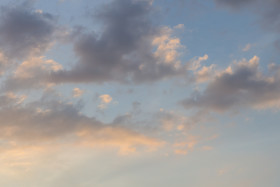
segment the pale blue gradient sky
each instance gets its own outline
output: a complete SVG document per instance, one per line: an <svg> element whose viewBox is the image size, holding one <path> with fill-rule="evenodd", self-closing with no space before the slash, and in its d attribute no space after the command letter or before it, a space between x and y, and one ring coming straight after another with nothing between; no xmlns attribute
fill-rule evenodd
<svg viewBox="0 0 280 187"><path fill-rule="evenodd" d="M0 82L1 86L0 105L0 186L15 187L67 187L132 187L168 187L172 186L211 187L278 187L280 183L278 175L280 168L279 108L280 104L280 70L279 41L280 26L276 19L280 14L274 9L280 6L279 0L268 0L265 4L260 0L245 1L239 4L240 1L213 0L209 1L195 0L51 0L29 0L24 1L2 0L0 18ZM74 93L74 89L81 91L79 95Z"/></svg>

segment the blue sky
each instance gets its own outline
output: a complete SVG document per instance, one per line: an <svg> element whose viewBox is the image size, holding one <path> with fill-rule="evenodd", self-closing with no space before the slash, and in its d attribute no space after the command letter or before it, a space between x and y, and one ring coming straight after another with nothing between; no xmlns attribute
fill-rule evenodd
<svg viewBox="0 0 280 187"><path fill-rule="evenodd" d="M0 4L0 90L0 186L53 187L75 186L84 187L94 186L107 187L153 186L232 187L278 187L280 183L278 175L280 167L278 160L280 153L279 148L280 66L279 62L280 38L279 10L280 4L278 0L269 0L265 2L260 0L213 0L209 1L191 0L54 0L47 1L38 0L2 0Z"/></svg>

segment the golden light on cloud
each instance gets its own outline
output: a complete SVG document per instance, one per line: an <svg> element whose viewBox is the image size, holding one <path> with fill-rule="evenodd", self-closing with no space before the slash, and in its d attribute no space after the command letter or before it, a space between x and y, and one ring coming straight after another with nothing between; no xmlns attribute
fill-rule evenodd
<svg viewBox="0 0 280 187"><path fill-rule="evenodd" d="M77 98L82 96L83 95L85 91L80 89L81 88L74 88L72 92L73 92L73 97Z"/></svg>
<svg viewBox="0 0 280 187"><path fill-rule="evenodd" d="M100 102L100 104L98 106L99 109L106 109L109 103L111 103L113 99L110 95L106 94L101 95L99 96Z"/></svg>
<svg viewBox="0 0 280 187"><path fill-rule="evenodd" d="M116 148L118 149L120 154L125 155L131 153L137 152L137 148L141 148L140 149L144 148L149 151L153 150L157 150L157 149L165 144L163 140L160 140L153 138L148 137L142 134L126 130L127 129L120 128L104 127L106 128L100 129L96 132L93 130L87 129L77 132L78 137L82 138L81 139L81 145L93 147L99 147L103 148L110 147Z"/></svg>

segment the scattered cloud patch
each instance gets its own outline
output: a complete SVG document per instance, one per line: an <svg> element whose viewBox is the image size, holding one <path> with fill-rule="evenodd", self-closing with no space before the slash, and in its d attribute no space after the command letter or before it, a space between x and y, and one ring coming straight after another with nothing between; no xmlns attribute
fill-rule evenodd
<svg viewBox="0 0 280 187"><path fill-rule="evenodd" d="M190 62L188 64L188 70L194 71L198 70L201 66L201 62L208 60L208 56L206 53L204 56L200 57L196 57L190 60Z"/></svg>
<svg viewBox="0 0 280 187"><path fill-rule="evenodd" d="M254 45L255 44L251 44L249 43L241 50L244 52L246 52L250 50Z"/></svg>
<svg viewBox="0 0 280 187"><path fill-rule="evenodd" d="M99 109L103 109L102 110L107 108L108 104L110 104L111 103L113 99L110 95L106 94L101 95L99 96L100 102L100 104L98 106Z"/></svg>
<svg viewBox="0 0 280 187"><path fill-rule="evenodd" d="M74 88L72 92L74 98L76 98L81 97L84 93L86 91L79 89L81 88Z"/></svg>

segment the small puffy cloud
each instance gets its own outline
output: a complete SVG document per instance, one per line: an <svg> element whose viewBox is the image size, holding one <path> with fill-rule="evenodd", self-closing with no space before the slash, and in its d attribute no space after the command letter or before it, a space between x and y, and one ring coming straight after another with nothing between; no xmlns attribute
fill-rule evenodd
<svg viewBox="0 0 280 187"><path fill-rule="evenodd" d="M169 27L163 27L160 35L154 38L152 44L157 47L157 48L154 54L158 59L162 59L163 60L158 62L160 62L173 65L175 69L177 69L181 68L181 62L178 60L177 60L180 54L179 53L179 49L184 47L180 44L180 39L176 37L172 37L171 35L172 31Z"/></svg>
<svg viewBox="0 0 280 187"><path fill-rule="evenodd" d="M185 27L184 24L179 24L175 26L174 25L174 29L183 29Z"/></svg>
<svg viewBox="0 0 280 187"><path fill-rule="evenodd" d="M252 44L248 44L241 50L244 52L246 52L250 50L252 46Z"/></svg>
<svg viewBox="0 0 280 187"><path fill-rule="evenodd" d="M110 95L106 94L101 95L99 96L100 102L100 104L98 106L99 109L105 109L109 103L111 103L113 99Z"/></svg>
<svg viewBox="0 0 280 187"><path fill-rule="evenodd" d="M195 79L197 83L201 83L210 81L213 77L214 73L214 69L215 65L213 64L209 66L204 66L199 70L194 73Z"/></svg>
<svg viewBox="0 0 280 187"><path fill-rule="evenodd" d="M208 60L208 56L206 53L205 55L200 57L196 57L190 60L187 65L187 69L193 72L193 76L192 80L196 82L197 83L201 83L206 82L212 79L213 75L215 74L214 71L215 65L213 64L209 66L203 66L201 63L207 60Z"/></svg>
<svg viewBox="0 0 280 187"><path fill-rule="evenodd" d="M110 103L112 101L112 97L109 95L107 94L105 94L98 97L102 100L100 101L107 104Z"/></svg>
<svg viewBox="0 0 280 187"><path fill-rule="evenodd" d="M242 49L243 52L247 52L252 49L252 48L256 46L256 44L253 44L249 43L245 45Z"/></svg>
<svg viewBox="0 0 280 187"><path fill-rule="evenodd" d="M208 56L206 53L204 56L200 57L196 57L190 60L190 62L188 64L188 70L195 71L197 71L201 66L201 62L208 60Z"/></svg>
<svg viewBox="0 0 280 187"><path fill-rule="evenodd" d="M84 91L84 90L79 89L81 88L74 88L72 92L73 96L73 97L78 98L76 97L81 97L83 95Z"/></svg>
<svg viewBox="0 0 280 187"><path fill-rule="evenodd" d="M43 14L43 10L39 9L36 9L35 12L41 14Z"/></svg>
<svg viewBox="0 0 280 187"><path fill-rule="evenodd" d="M280 73L279 68L274 68L274 70L270 70L268 75L262 74L259 64L260 59L256 56L255 56L249 60L243 59L240 61L235 63L224 70L218 73L216 73L215 77L211 80L206 88L203 92L198 91L194 92L192 96L182 101L183 106L187 108L193 108L206 109L210 111L216 111L223 112L233 108L239 107L268 108L278 108L280 105L280 98L279 94L280 88Z"/></svg>

